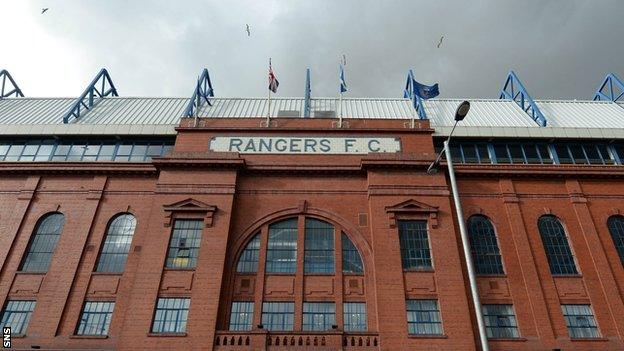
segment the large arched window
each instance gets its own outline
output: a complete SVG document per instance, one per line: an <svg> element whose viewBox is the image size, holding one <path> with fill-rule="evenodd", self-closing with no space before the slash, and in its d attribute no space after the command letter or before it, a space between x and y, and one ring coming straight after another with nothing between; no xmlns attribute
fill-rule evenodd
<svg viewBox="0 0 624 351"><path fill-rule="evenodd" d="M503 266L495 232L492 224L489 219L481 215L473 215L468 220L468 229L472 256L477 274L504 274Z"/></svg>
<svg viewBox="0 0 624 351"><path fill-rule="evenodd" d="M334 227L329 223L312 218L306 218L305 225L304 269L305 273L334 273Z"/></svg>
<svg viewBox="0 0 624 351"><path fill-rule="evenodd" d="M538 222L538 226L541 237L552 275L561 275L578 274L573 254L572 254L565 231L559 220L555 217L551 215L547 215L539 218Z"/></svg>
<svg viewBox="0 0 624 351"><path fill-rule="evenodd" d="M105 239L98 261L96 269L97 272L119 273L123 272L132 240L136 225L136 220L134 216L130 214L122 214L115 217L109 224Z"/></svg>
<svg viewBox="0 0 624 351"><path fill-rule="evenodd" d="M34 234L31 238L28 247L27 253L21 264L20 270L31 272L47 272L50 263L59 238L64 225L64 216L60 213L53 213L43 216L36 227Z"/></svg>
<svg viewBox="0 0 624 351"><path fill-rule="evenodd" d="M624 216L612 216L607 220L609 230L612 237L613 241L622 263L624 266Z"/></svg>

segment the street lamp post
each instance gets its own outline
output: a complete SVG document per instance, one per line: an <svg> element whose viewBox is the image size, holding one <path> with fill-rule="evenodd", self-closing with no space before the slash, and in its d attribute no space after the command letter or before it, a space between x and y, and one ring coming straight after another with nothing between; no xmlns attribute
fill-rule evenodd
<svg viewBox="0 0 624 351"><path fill-rule="evenodd" d="M475 311L475 315L477 322L481 347L483 351L489 351L489 347L487 342L487 338L478 291L475 273L470 249L469 240L466 229L454 171L451 152L449 144L452 134L458 122L464 119L470 108L470 102L464 101L458 106L455 116L455 123L448 137L444 142L443 149L438 155L435 161L431 164L427 170L427 174L432 174L437 173L442 152L444 152L446 158L451 186L460 233L465 260L468 272L471 293Z"/></svg>

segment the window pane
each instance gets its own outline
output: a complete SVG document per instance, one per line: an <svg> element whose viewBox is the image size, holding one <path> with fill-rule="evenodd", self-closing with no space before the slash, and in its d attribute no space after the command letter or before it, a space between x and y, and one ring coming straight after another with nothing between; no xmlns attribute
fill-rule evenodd
<svg viewBox="0 0 624 351"><path fill-rule="evenodd" d="M414 335L442 335L442 324L438 306L437 300L406 300L407 308L408 333Z"/></svg>
<svg viewBox="0 0 624 351"><path fill-rule="evenodd" d="M600 154L596 145L590 144L585 144L587 145L583 145L583 148L590 164L599 164L599 165L603 164L603 162Z"/></svg>
<svg viewBox="0 0 624 351"><path fill-rule="evenodd" d="M592 311L589 305L561 305L565 321L571 338L599 338L601 336Z"/></svg>
<svg viewBox="0 0 624 351"><path fill-rule="evenodd" d="M86 148L86 145L78 143L76 143L71 146L67 157L67 161L80 161L82 160L82 156Z"/></svg>
<svg viewBox="0 0 624 351"><path fill-rule="evenodd" d="M186 326L190 302L190 298L158 298L154 320L152 327L152 333L181 333L186 332Z"/></svg>
<svg viewBox="0 0 624 351"><path fill-rule="evenodd" d="M477 155L476 149L474 144L464 144L463 143L462 148L464 158L464 162L469 163L478 163L479 161Z"/></svg>
<svg viewBox="0 0 624 351"><path fill-rule="evenodd" d="M233 302L231 311L230 320L230 324L229 331L248 331L252 329L253 318L254 304L253 302Z"/></svg>
<svg viewBox="0 0 624 351"><path fill-rule="evenodd" d="M135 162L145 161L145 158L147 150L147 144L135 144L133 149L132 150L131 154L130 161Z"/></svg>
<svg viewBox="0 0 624 351"><path fill-rule="evenodd" d="M570 248L566 234L559 220L553 216L541 216L538 222L538 226L546 254L548 259L551 272L554 275L578 274L573 255Z"/></svg>
<svg viewBox="0 0 624 351"><path fill-rule="evenodd" d="M497 163L501 164L505 164L510 163L510 159L508 154L506 145L504 144L495 144L493 145L495 156L496 154L496 159Z"/></svg>
<svg viewBox="0 0 624 351"><path fill-rule="evenodd" d="M476 215L469 218L468 223L468 229L472 255L474 262L475 269L478 274L503 274L503 268L500 254L494 229L489 219L483 216Z"/></svg>
<svg viewBox="0 0 624 351"><path fill-rule="evenodd" d="M84 306L79 325L76 334L79 335L108 335L108 331L115 303L116 302L86 302Z"/></svg>
<svg viewBox="0 0 624 351"><path fill-rule="evenodd" d="M176 220L174 223L174 228L170 242L166 265L167 268L195 268L197 261L203 227L203 220Z"/></svg>
<svg viewBox="0 0 624 351"><path fill-rule="evenodd" d="M560 164L572 164L573 162L568 150L567 146L563 144L555 144L555 150Z"/></svg>
<svg viewBox="0 0 624 351"><path fill-rule="evenodd" d="M292 218L269 226L269 234L266 263L266 269L267 273L295 273L297 261L297 218Z"/></svg>
<svg viewBox="0 0 624 351"><path fill-rule="evenodd" d="M320 302L316 303L308 302L303 302L303 322L302 326L304 331L322 331L331 330L333 325L335 325L335 304L332 302Z"/></svg>
<svg viewBox="0 0 624 351"><path fill-rule="evenodd" d="M614 164L615 162L613 158L611 156L606 145L601 144L596 146L598 150L601 155L601 157L605 164Z"/></svg>
<svg viewBox="0 0 624 351"><path fill-rule="evenodd" d="M618 253L623 266L624 266L624 217L620 216L611 216L608 220L608 227L613 240L615 246Z"/></svg>
<svg viewBox="0 0 624 351"><path fill-rule="evenodd" d="M96 269L97 272L111 272L118 273L123 272L127 258L136 225L136 221L135 217L129 214L124 214L117 217L110 223L100 255Z"/></svg>
<svg viewBox="0 0 624 351"><path fill-rule="evenodd" d="M540 157L539 157L536 145L532 144L526 144L524 145L523 146L523 150L525 154L527 162L527 163L532 164L540 164L541 162Z"/></svg>
<svg viewBox="0 0 624 351"><path fill-rule="evenodd" d="M305 226L304 266L305 273L334 273L334 229L331 224L318 220L306 217Z"/></svg>
<svg viewBox="0 0 624 351"><path fill-rule="evenodd" d="M51 260L58 240L64 224L64 216L59 213L55 213L46 216L37 226L35 232L31 238L26 255L22 262L20 271L42 272L46 272Z"/></svg>
<svg viewBox="0 0 624 351"><path fill-rule="evenodd" d="M431 261L430 250L428 242L427 223L426 221L399 221L399 230L401 254L403 269L426 269L431 268Z"/></svg>
<svg viewBox="0 0 624 351"><path fill-rule="evenodd" d="M367 319L366 304L363 302L356 302L354 303L343 303L343 311L344 331L367 331Z"/></svg>
<svg viewBox="0 0 624 351"><path fill-rule="evenodd" d="M262 310L262 323L265 329L272 331L292 331L294 326L294 302L264 302Z"/></svg>
<svg viewBox="0 0 624 351"><path fill-rule="evenodd" d="M519 333L516 319L512 305L482 305L483 318L485 323L487 336L489 338L519 338Z"/></svg>
<svg viewBox="0 0 624 351"><path fill-rule="evenodd" d="M509 144L508 147L510 155L511 155L512 161L515 164L521 164L525 163L525 161L521 145L517 144Z"/></svg>
<svg viewBox="0 0 624 351"><path fill-rule="evenodd" d="M488 148L486 144L478 144L477 147L478 152L480 160L480 163L484 164L488 164L492 162L491 161L489 154Z"/></svg>
<svg viewBox="0 0 624 351"><path fill-rule="evenodd" d="M584 153L583 150L582 146L579 144L569 144L568 147L572 155L575 164L587 164L588 162Z"/></svg>
<svg viewBox="0 0 624 351"><path fill-rule="evenodd" d="M454 163L461 163L463 162L462 157L461 149L459 145L451 145L450 148L452 158Z"/></svg>
<svg viewBox="0 0 624 351"><path fill-rule="evenodd" d="M550 154L548 145L544 144L538 144L537 147L543 163L546 164L552 164L553 162L552 158Z"/></svg>
<svg viewBox="0 0 624 351"><path fill-rule="evenodd" d="M9 300L6 304L4 311L3 311L0 323L2 327L10 327L12 335L18 335L25 334L31 315L37 301L23 300Z"/></svg>
<svg viewBox="0 0 624 351"><path fill-rule="evenodd" d="M116 146L117 145L111 144L105 144L101 146L99 154L97 160L100 161L112 161L113 159L114 153Z"/></svg>
<svg viewBox="0 0 624 351"><path fill-rule="evenodd" d="M260 234L256 234L252 240L247 244L247 246L240 256L237 266L237 273L247 273L256 272L257 270L259 256L260 242Z"/></svg>
<svg viewBox="0 0 624 351"><path fill-rule="evenodd" d="M342 265L343 273L363 273L363 266L361 258L359 253L357 249L345 233L341 233L342 255Z"/></svg>

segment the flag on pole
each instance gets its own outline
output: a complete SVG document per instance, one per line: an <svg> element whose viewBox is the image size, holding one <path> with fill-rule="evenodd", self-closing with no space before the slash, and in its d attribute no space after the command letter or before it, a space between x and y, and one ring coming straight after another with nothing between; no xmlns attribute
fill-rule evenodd
<svg viewBox="0 0 624 351"><path fill-rule="evenodd" d="M340 66L340 72L339 76L340 84L340 93L343 93L347 91L347 85L345 80L344 69L342 63Z"/></svg>
<svg viewBox="0 0 624 351"><path fill-rule="evenodd" d="M269 84L268 89L274 93L276 93L279 83L274 74L272 68L271 63L270 61L269 68Z"/></svg>
<svg viewBox="0 0 624 351"><path fill-rule="evenodd" d="M406 87L404 91L404 98L412 98L412 92L418 96L423 99L428 99L433 98L439 95L439 89L437 83L431 86L424 85L416 81L410 74L408 77Z"/></svg>

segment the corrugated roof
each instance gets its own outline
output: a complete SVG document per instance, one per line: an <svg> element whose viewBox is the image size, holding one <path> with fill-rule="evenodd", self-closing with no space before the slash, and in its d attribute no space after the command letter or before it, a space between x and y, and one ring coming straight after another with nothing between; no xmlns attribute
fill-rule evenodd
<svg viewBox="0 0 624 351"><path fill-rule="evenodd" d="M536 104L545 116L547 120L547 127L586 128L624 128L624 109L612 102L606 101L571 101L535 100Z"/></svg>
<svg viewBox="0 0 624 351"><path fill-rule="evenodd" d="M151 135L174 134L189 98L127 97L107 97L100 101L92 110L84 112L79 119L63 125L62 118L74 102L75 98L0 98L0 134L39 135L62 134L102 134ZM455 132L456 136L487 137L597 138L624 138L624 103L584 101L535 101L548 120L547 128L539 127L514 101L493 99L469 99L471 108L469 116L459 124ZM417 115L408 99L356 98L344 98L342 107L344 118L407 119ZM212 98L212 107L205 104L198 110L198 116L204 118L266 118L269 103L266 98ZM463 99L432 99L424 102L425 111L437 136L444 136L450 132L456 107ZM302 117L305 103L304 98L272 98L271 103L272 117ZM311 103L311 116L330 118L338 114L338 98L312 98Z"/></svg>

